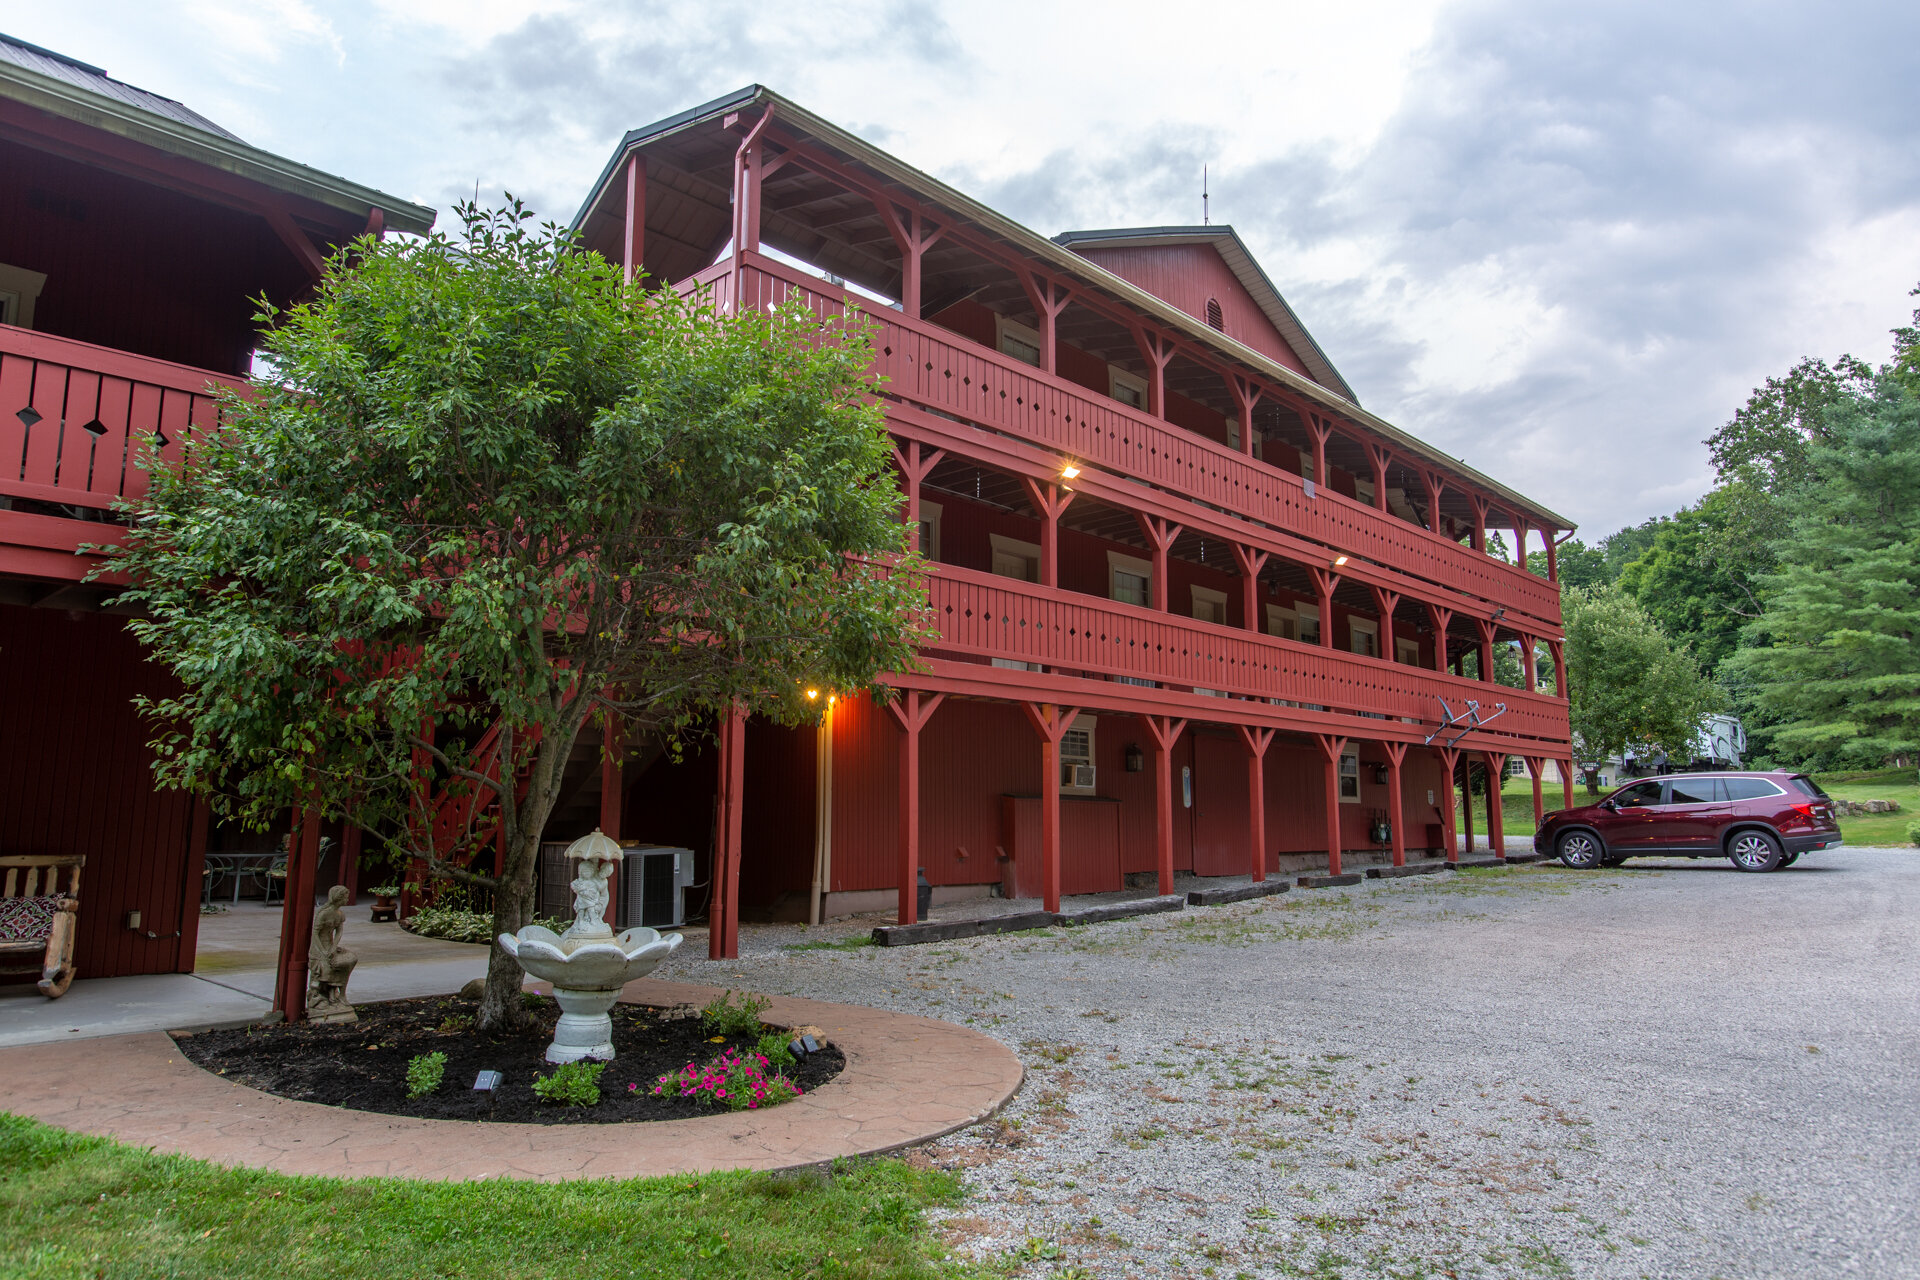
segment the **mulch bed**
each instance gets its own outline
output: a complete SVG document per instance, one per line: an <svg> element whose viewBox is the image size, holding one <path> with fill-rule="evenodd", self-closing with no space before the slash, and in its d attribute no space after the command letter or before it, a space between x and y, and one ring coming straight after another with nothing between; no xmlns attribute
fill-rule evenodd
<svg viewBox="0 0 1920 1280"><path fill-rule="evenodd" d="M498 1037L476 1035L469 1026L475 1002L444 997L356 1005L359 1020L351 1025L283 1024L175 1035L184 1056L203 1068L267 1093L298 1100L379 1113L422 1118L548 1124L645 1122L724 1113L694 1099L650 1095L656 1078L731 1049L753 1050L757 1037L736 1035L717 1042L704 1032L697 1012L619 1004L611 1011L616 1058L600 1074L601 1101L591 1108L544 1103L531 1089L535 1078L554 1070L543 1058L560 1010L549 997L541 1000L526 1031ZM826 1046L783 1072L808 1093L838 1075L845 1064L839 1049ZM448 1055L443 1080L437 1092L415 1100L406 1096L406 1069L412 1057L438 1051ZM490 1095L474 1091L473 1082L483 1068L503 1072L504 1083Z"/></svg>

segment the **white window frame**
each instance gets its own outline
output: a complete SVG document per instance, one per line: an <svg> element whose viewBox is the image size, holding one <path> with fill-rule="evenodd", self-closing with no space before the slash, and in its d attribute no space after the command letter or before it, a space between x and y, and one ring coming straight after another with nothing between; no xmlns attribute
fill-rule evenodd
<svg viewBox="0 0 1920 1280"><path fill-rule="evenodd" d="M989 569L997 576L1013 577L999 572L998 565L1001 556L1018 557L1027 563L1031 577L1025 576L1013 580L1027 582L1037 582L1042 548L1038 545L995 533L990 535L991 556ZM993 658L990 665L1003 669L1040 671L1044 665L1011 659Z"/></svg>
<svg viewBox="0 0 1920 1280"><path fill-rule="evenodd" d="M1108 368L1109 378L1109 397L1145 413L1148 408L1148 396L1149 384L1144 378L1110 364ZM1137 405L1119 394L1121 387L1131 391L1138 397Z"/></svg>
<svg viewBox="0 0 1920 1280"><path fill-rule="evenodd" d="M1041 336L1037 330L996 313L996 349L1002 354L1037 368L1041 362ZM1009 338L1031 347L1035 354L1030 362L1023 355L1007 350L1007 342Z"/></svg>
<svg viewBox="0 0 1920 1280"><path fill-rule="evenodd" d="M1269 636L1298 642L1300 622L1298 615L1294 609L1286 606L1269 603L1265 605L1266 630Z"/></svg>
<svg viewBox="0 0 1920 1280"><path fill-rule="evenodd" d="M942 505L922 499L920 503L920 515L922 540L921 553L927 560L940 561Z"/></svg>
<svg viewBox="0 0 1920 1280"><path fill-rule="evenodd" d="M1349 652L1361 656L1380 657L1379 625L1376 620L1350 616L1349 621ZM1360 647L1357 641L1360 636L1369 636L1370 642L1367 648Z"/></svg>
<svg viewBox="0 0 1920 1280"><path fill-rule="evenodd" d="M1321 621L1317 604L1299 603L1292 608L1297 620L1300 644L1321 645ZM1313 630L1313 638L1308 638L1307 631L1310 623Z"/></svg>
<svg viewBox="0 0 1920 1280"><path fill-rule="evenodd" d="M1349 747L1341 753L1338 768L1338 780L1339 802L1343 804L1358 804L1362 803L1358 747ZM1348 794L1348 783L1351 782L1352 794Z"/></svg>
<svg viewBox="0 0 1920 1280"><path fill-rule="evenodd" d="M1231 417L1223 416L1226 443L1228 448L1236 452L1240 451L1242 446L1241 423L1237 417Z"/></svg>
<svg viewBox="0 0 1920 1280"><path fill-rule="evenodd" d="M1228 595L1223 591L1199 585L1190 586L1191 597L1190 613L1196 619L1223 626L1230 625L1227 621ZM1218 619L1214 618L1213 605L1218 607ZM1203 615L1201 611L1204 605L1208 611Z"/></svg>
<svg viewBox="0 0 1920 1280"><path fill-rule="evenodd" d="M1143 578L1146 583L1145 595L1147 600L1141 607L1151 608L1154 595L1153 574L1154 567L1152 562L1109 550L1107 554L1109 565L1109 599L1118 601L1116 573L1124 572Z"/></svg>
<svg viewBox="0 0 1920 1280"><path fill-rule="evenodd" d="M1061 772L1059 790L1062 795L1092 796L1097 794L1097 749L1096 732L1098 716L1088 713L1080 713L1061 737L1059 764ZM1091 787L1077 787L1070 785L1071 769L1075 763L1096 767L1096 785ZM1085 735L1085 754L1069 754L1069 739L1082 731Z"/></svg>
<svg viewBox="0 0 1920 1280"><path fill-rule="evenodd" d="M1401 664L1417 667L1421 665L1420 646L1418 640L1400 636L1395 636L1396 660Z"/></svg>
<svg viewBox="0 0 1920 1280"><path fill-rule="evenodd" d="M0 263L0 322L28 329L33 328L35 305L47 278L47 274Z"/></svg>

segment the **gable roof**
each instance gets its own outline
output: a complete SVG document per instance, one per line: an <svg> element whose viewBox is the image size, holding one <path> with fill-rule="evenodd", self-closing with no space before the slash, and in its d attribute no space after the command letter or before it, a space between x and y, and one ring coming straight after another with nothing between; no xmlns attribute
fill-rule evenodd
<svg viewBox="0 0 1920 1280"><path fill-rule="evenodd" d="M372 208L381 209L387 228L422 235L434 225L435 211L259 149L181 103L111 78L100 68L0 32L0 97L248 180L282 193L300 196L364 219Z"/></svg>
<svg viewBox="0 0 1920 1280"><path fill-rule="evenodd" d="M1077 251L1095 248L1167 247L1202 245L1213 247L1286 343L1299 356L1313 378L1358 405L1358 398L1230 225L1212 225L1069 231L1052 237L1055 243Z"/></svg>

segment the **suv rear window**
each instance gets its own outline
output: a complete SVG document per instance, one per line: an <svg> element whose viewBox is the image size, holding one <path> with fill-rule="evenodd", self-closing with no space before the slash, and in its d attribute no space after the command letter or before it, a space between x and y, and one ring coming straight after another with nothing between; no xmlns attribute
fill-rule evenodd
<svg viewBox="0 0 1920 1280"><path fill-rule="evenodd" d="M1794 775L1789 779L1794 786L1808 796L1824 800L1830 799L1821 787L1809 777L1805 775Z"/></svg>

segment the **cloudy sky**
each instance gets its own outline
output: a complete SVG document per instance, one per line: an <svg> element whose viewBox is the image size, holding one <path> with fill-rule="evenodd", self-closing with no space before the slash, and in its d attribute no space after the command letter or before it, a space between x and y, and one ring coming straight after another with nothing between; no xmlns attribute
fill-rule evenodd
<svg viewBox="0 0 1920 1280"><path fill-rule="evenodd" d="M545 214L568 219L622 132L757 80L1040 230L1198 222L1201 165L1210 166L1213 217L1235 225L1368 407L1571 517L1592 537L1697 499L1712 481L1701 441L1768 375L1808 354L1883 359L1920 276L1920 5L1691 0L1606 4L1463 2L1062 5L1006 0L794 4L618 0L154 0L0 3L0 30L98 64L120 79L183 101L256 144L445 211L457 197L511 189Z"/></svg>

